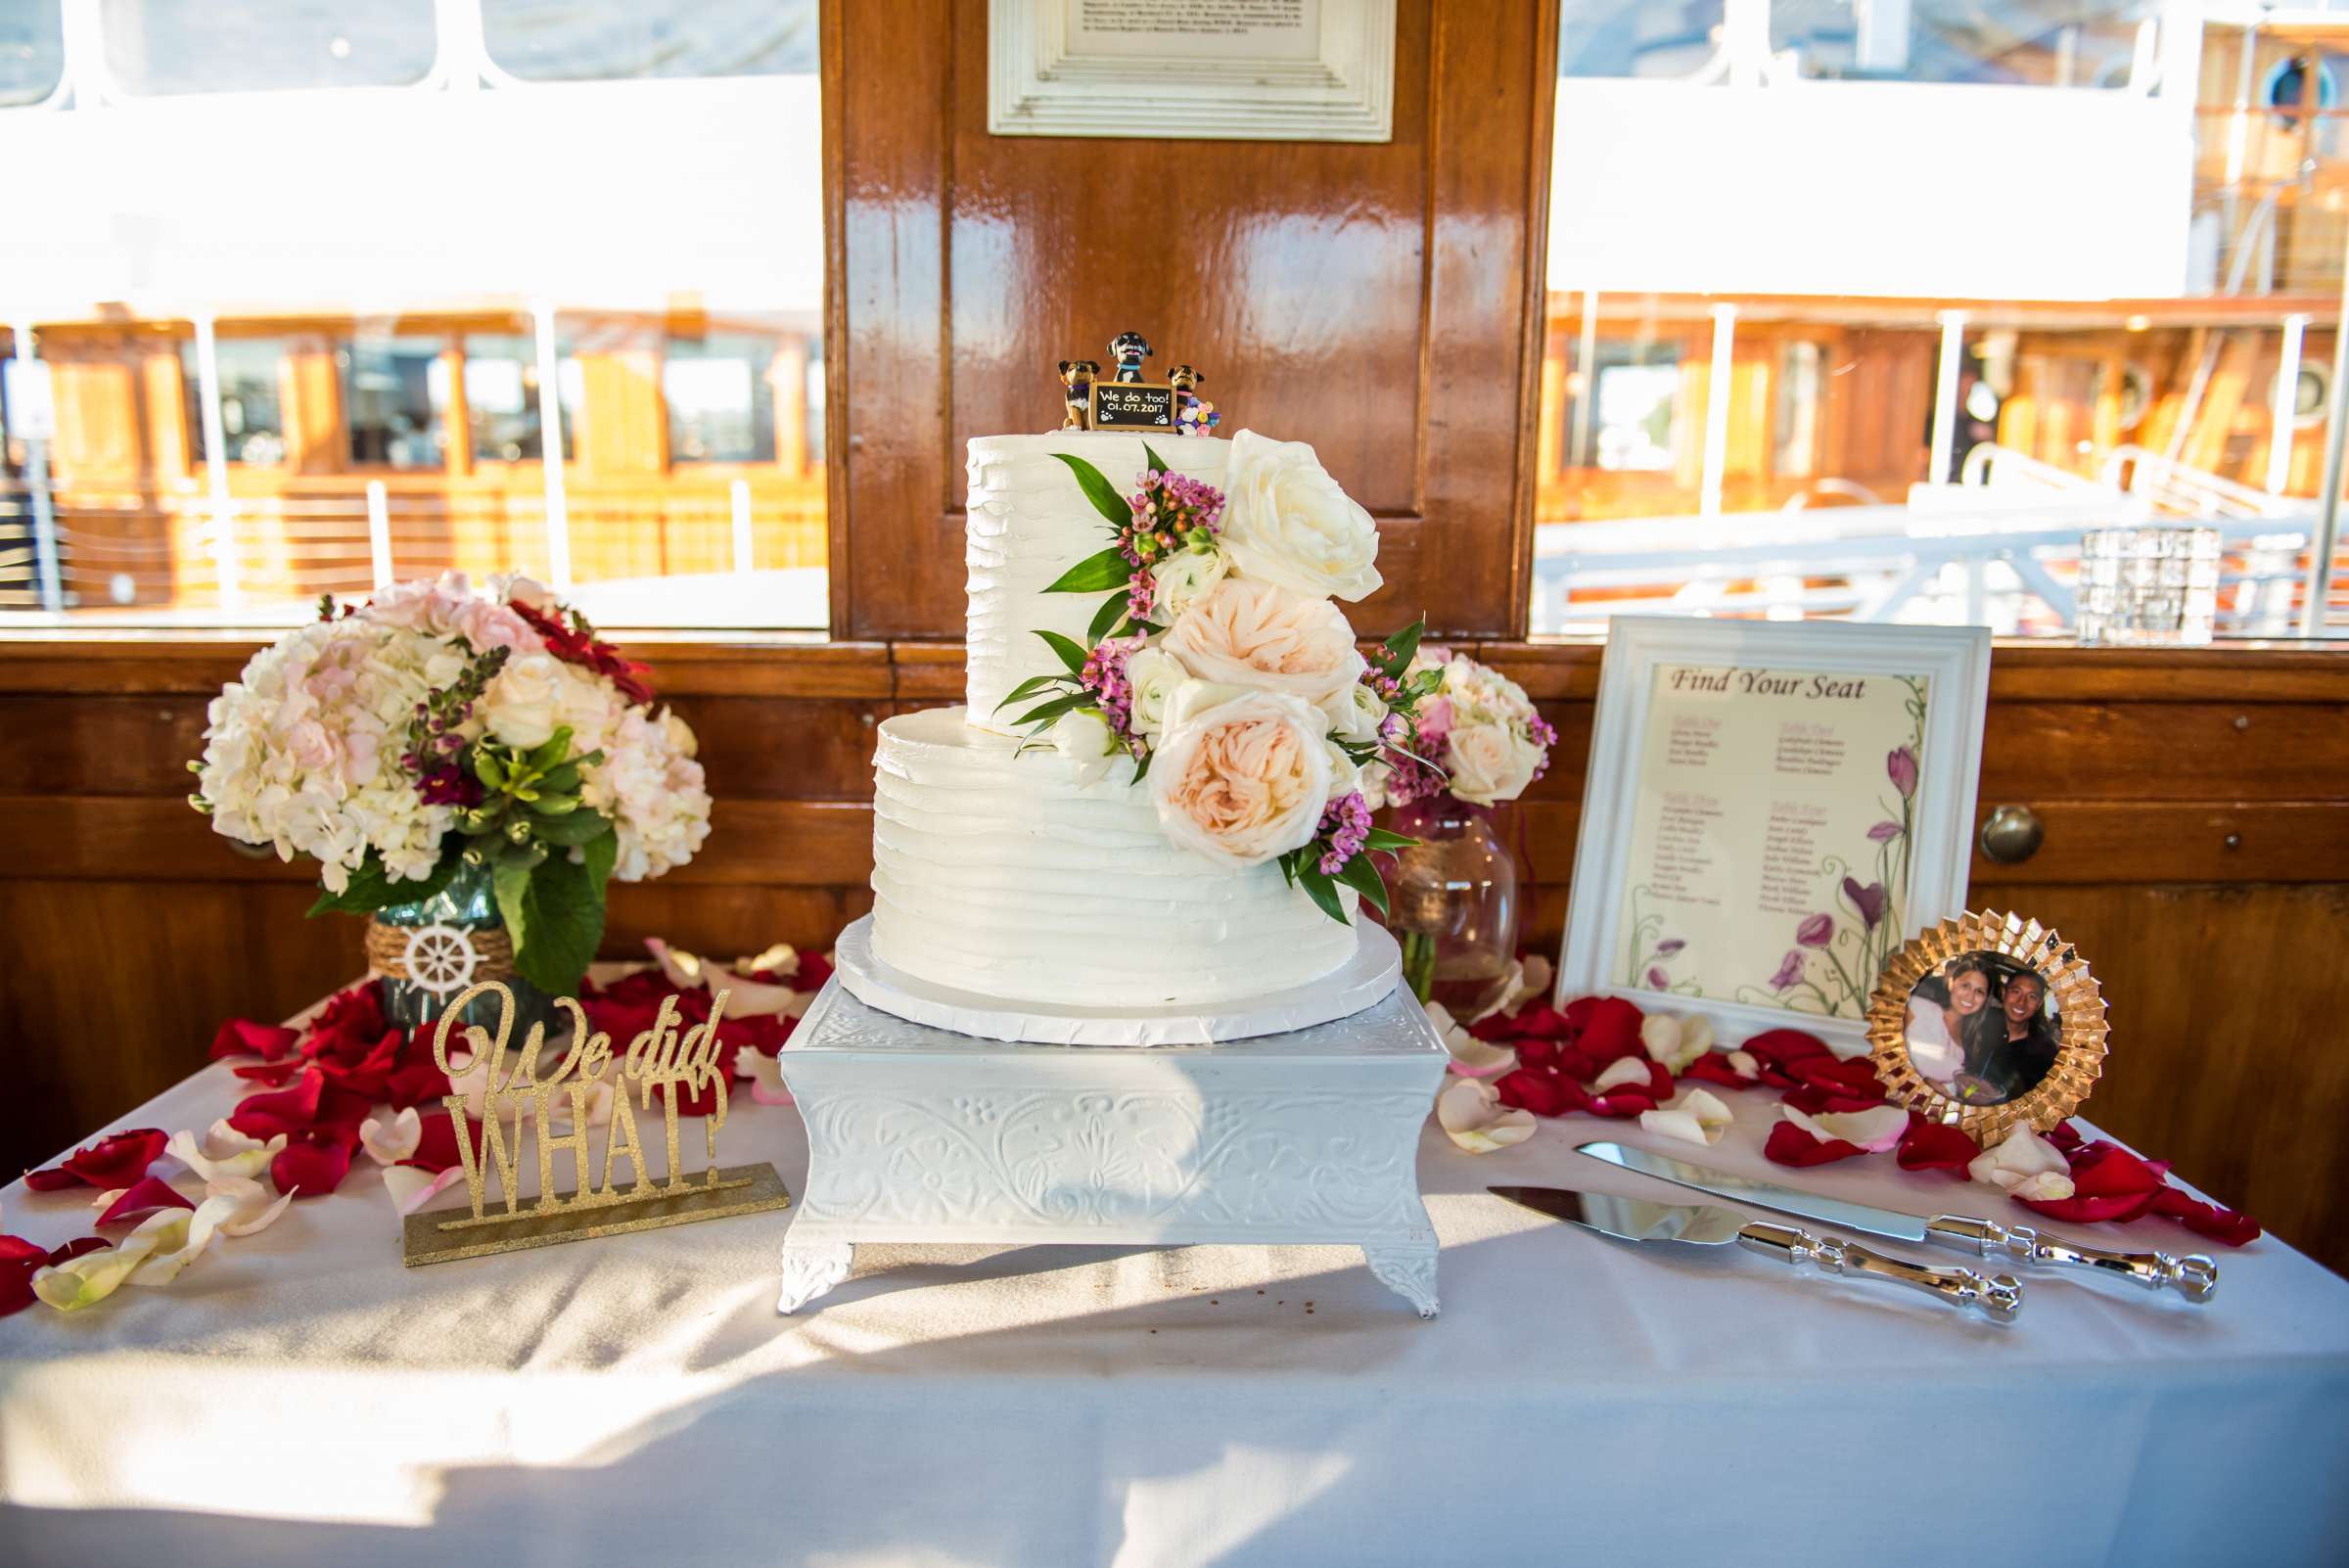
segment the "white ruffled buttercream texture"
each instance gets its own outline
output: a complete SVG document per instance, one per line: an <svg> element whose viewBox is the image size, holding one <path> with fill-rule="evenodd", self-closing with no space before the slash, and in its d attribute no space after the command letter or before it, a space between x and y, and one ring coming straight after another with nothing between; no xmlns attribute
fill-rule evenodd
<svg viewBox="0 0 2349 1568"><path fill-rule="evenodd" d="M1122 433L1062 431L1048 434L983 437L968 441L967 545L968 596L966 701L974 725L1014 734L1013 719L1027 702L997 713L1003 695L1032 675L1063 672L1063 667L1035 631L1052 629L1081 644L1104 595L1042 592L1072 566L1114 542L1109 524L1084 496L1074 474L1054 453L1075 455L1093 465L1121 495L1130 495L1145 465L1145 437ZM1177 471L1209 484L1221 485L1230 448L1225 439L1158 435L1146 441Z"/></svg>
<svg viewBox="0 0 2349 1568"><path fill-rule="evenodd" d="M1131 788L1131 764L1121 761L1099 781L1081 785L1068 760L965 723L965 710L944 709L898 715L881 723L877 747L873 945L881 962L929 982L1007 999L1123 1007L1203 1004L1266 994L1319 979L1343 965L1356 948L1356 930L1329 919L1269 863L1234 872L1169 841L1144 791Z"/></svg>

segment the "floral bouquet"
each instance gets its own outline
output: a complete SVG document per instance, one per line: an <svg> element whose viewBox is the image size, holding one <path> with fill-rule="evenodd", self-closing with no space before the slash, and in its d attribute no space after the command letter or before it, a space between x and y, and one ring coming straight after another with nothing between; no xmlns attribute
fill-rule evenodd
<svg viewBox="0 0 2349 1568"><path fill-rule="evenodd" d="M1487 815L1492 806L1518 798L1545 769L1556 733L1517 683L1466 656L1426 649L1412 659L1405 677L1430 689L1416 704L1408 742L1367 769L1366 795L1376 805L1395 808L1394 826L1419 843L1401 857L1391 919L1403 946L1405 978L1422 1001L1439 1000L1470 1017L1497 1003L1514 955L1520 923L1515 856L1495 833Z"/></svg>
<svg viewBox="0 0 2349 1568"><path fill-rule="evenodd" d="M476 593L461 573L387 587L362 607L320 605L320 618L260 651L210 705L194 804L228 838L317 859L323 891L311 910L363 914L436 899L463 878L485 879L518 974L549 995L574 993L602 938L607 880L641 881L688 861L707 838L711 806L691 730L671 713L656 712L642 669L598 638L586 621L527 576L499 576Z"/></svg>
<svg viewBox="0 0 2349 1568"><path fill-rule="evenodd" d="M1415 680L1434 675L1432 694L1417 706L1414 744L1399 756L1380 762L1370 781L1379 805L1399 807L1443 792L1471 805L1487 807L1515 799L1545 772L1556 732L1540 715L1520 684L1465 656L1426 649L1413 659L1408 669Z"/></svg>
<svg viewBox="0 0 2349 1568"><path fill-rule="evenodd" d="M1366 661L1333 597L1356 601L1380 587L1375 524L1321 468L1311 446L1240 432L1231 442L1224 491L1173 471L1145 442L1145 470L1124 495L1089 462L1056 453L1112 531L1108 546L1071 567L1045 591L1107 594L1082 642L1050 630L1036 631L1066 669L1021 682L1001 706L1042 698L1014 720L1072 760L1088 782L1123 767L1129 783L1148 788L1162 827L1173 841L1235 869L1272 861L1333 920L1351 920L1339 889L1350 888L1384 912L1388 896L1371 856L1411 842L1371 825L1364 770L1392 761L1437 773L1437 765L1410 752L1417 704L1442 677L1412 666L1421 626L1407 628Z"/></svg>

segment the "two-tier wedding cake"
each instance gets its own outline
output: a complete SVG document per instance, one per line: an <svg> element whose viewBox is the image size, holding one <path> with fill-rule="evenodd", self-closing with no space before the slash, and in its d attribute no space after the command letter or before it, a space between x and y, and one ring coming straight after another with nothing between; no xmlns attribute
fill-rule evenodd
<svg viewBox="0 0 2349 1568"><path fill-rule="evenodd" d="M1380 895L1372 853L1388 842L1367 820L1382 757L1407 733L1409 634L1365 661L1335 599L1357 599L1378 587L1376 528L1304 445L1242 432L1232 438L1082 429L971 439L968 451L968 638L966 706L893 716L879 727L872 917L843 945L843 977L861 999L903 1016L1013 1038L1153 1043L1297 1028L1370 1004L1393 986L1392 942L1359 915L1359 899ZM1160 1015L1212 1020L1190 1031L1071 1032L1070 1017L1147 1019ZM1007 1019L1059 1018L1035 1035L967 1019L991 1005Z"/></svg>

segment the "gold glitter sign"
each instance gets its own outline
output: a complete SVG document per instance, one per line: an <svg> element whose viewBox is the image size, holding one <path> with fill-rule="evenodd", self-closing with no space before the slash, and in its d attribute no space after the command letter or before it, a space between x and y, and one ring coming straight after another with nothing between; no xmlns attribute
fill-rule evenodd
<svg viewBox="0 0 2349 1568"><path fill-rule="evenodd" d="M593 1030L576 997L555 1002L571 1018L571 1044L558 1063L542 1073L544 1024L533 1024L518 1050L511 1043L516 1001L505 985L486 981L469 988L444 1010L434 1038L435 1062L443 1073L484 1074L481 1130L456 1139L470 1209L410 1214L403 1226L403 1262L414 1266L784 1208L790 1199L771 1164L720 1168L715 1159L728 1102L717 1033L729 992L717 992L707 1020L684 1028L674 995L665 998L651 1027L637 1035L616 1060L610 1036ZM679 1098L705 1095L714 1100L704 1123L706 1167L690 1176L680 1160ZM469 1066L452 1071L449 1041L468 1003L490 994L501 1003L495 1030L463 1025L463 1039L473 1052ZM664 1178L656 1179L647 1167L637 1114L651 1111L658 1090L667 1156ZM592 1118L598 1092L616 1067L609 1121L598 1159ZM459 1129L467 1128L467 1096L451 1093L444 1102ZM555 1188L558 1157L568 1157L575 1189L564 1193ZM521 1177L534 1164L536 1195L526 1204ZM557 1131L549 1118L559 1106L569 1109L569 1131ZM491 1212L492 1176L504 1211Z"/></svg>

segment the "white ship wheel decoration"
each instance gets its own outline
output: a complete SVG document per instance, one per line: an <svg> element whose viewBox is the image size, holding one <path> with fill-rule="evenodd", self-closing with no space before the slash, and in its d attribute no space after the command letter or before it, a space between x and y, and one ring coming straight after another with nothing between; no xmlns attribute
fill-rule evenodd
<svg viewBox="0 0 2349 1568"><path fill-rule="evenodd" d="M437 923L414 928L409 935L401 957L407 982L431 993L438 1000L469 985L484 956L463 929Z"/></svg>

